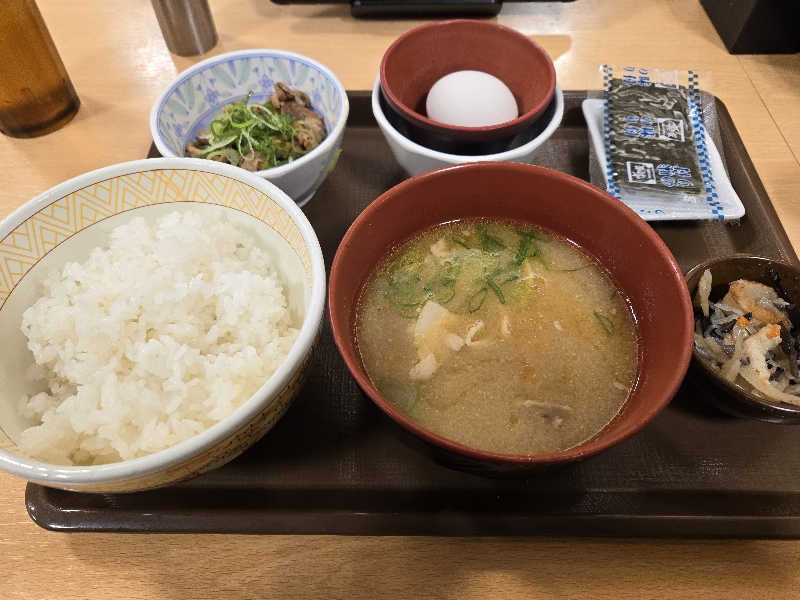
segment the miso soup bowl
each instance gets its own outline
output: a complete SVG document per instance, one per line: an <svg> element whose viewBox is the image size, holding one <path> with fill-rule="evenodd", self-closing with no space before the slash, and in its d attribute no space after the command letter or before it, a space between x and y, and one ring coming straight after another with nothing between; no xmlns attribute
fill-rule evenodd
<svg viewBox="0 0 800 600"><path fill-rule="evenodd" d="M301 210L284 192L260 177L233 166L206 160L161 158L127 162L90 172L62 183L27 202L0 223L0 338L4 344L0 353L0 469L45 486L91 492L126 492L158 487L195 476L232 460L271 429L291 404L302 383L321 324L325 297L325 269L317 237ZM24 374L35 361L20 327L23 312L41 296L43 278L70 262L85 262L93 248L106 244L110 230L139 216L152 223L161 216L175 211L202 213L214 219L226 214L233 223L251 235L243 243L256 243L271 258L286 291L288 306L300 331L283 364L226 418L181 443L142 457L101 465L69 466L42 462L26 455L18 444L22 430L34 424L20 412L20 398L43 390Z"/></svg>
<svg viewBox="0 0 800 600"><path fill-rule="evenodd" d="M452 166L418 175L395 186L376 199L359 215L343 238L334 259L329 280L329 311L334 339L346 365L363 390L381 410L448 465L489 474L520 474L589 457L627 439L643 428L670 402L686 373L692 350L692 308L686 284L675 258L653 229L630 209L600 189L564 173L526 164L485 162ZM478 218L512 219L538 226L577 244L606 271L635 314L638 343L638 374L630 396L620 413L597 435L574 448L546 454L520 455L491 452L461 444L429 431L396 409L369 380L359 354L355 332L356 309L361 289L386 254L403 242L434 225L459 219Z"/></svg>

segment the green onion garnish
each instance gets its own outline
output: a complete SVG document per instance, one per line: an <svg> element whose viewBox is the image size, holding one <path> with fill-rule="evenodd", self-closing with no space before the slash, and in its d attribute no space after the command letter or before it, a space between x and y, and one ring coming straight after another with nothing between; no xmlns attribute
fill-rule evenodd
<svg viewBox="0 0 800 600"><path fill-rule="evenodd" d="M548 242L551 240L542 236L534 231L524 230L517 229L516 232L521 236L534 239L540 241L544 242Z"/></svg>
<svg viewBox="0 0 800 600"><path fill-rule="evenodd" d="M519 246L516 254L512 264L520 266L527 256L531 245L532 241L531 237L526 236L522 236L520 240Z"/></svg>
<svg viewBox="0 0 800 600"><path fill-rule="evenodd" d="M453 236L452 239L453 242L465 248L465 249L469 249L469 247L465 241L460 238L456 236Z"/></svg>
<svg viewBox="0 0 800 600"><path fill-rule="evenodd" d="M488 287L497 295L498 299L501 304L505 304L505 298L500 288L492 279L488 279L487 282Z"/></svg>
<svg viewBox="0 0 800 600"><path fill-rule="evenodd" d="M479 310L483 305L485 301L488 294L488 288L484 287L477 292L469 299L467 308L470 313L473 313Z"/></svg>
<svg viewBox="0 0 800 600"><path fill-rule="evenodd" d="M224 155L232 164L238 164L239 160L251 156L250 160L263 159L263 165L259 168L270 168L290 161L308 152L296 144L296 136L306 126L289 115L284 115L279 112L268 102L261 104L248 104L253 93L252 91L244 98L224 106L218 115L210 122L208 134L202 137L202 141L207 141L207 145L198 146L201 158L211 158ZM219 152L222 148L237 153L227 152Z"/></svg>
<svg viewBox="0 0 800 600"><path fill-rule="evenodd" d="M479 222L477 227L481 241L481 247L484 251L489 252L493 249L498 250L506 247L504 242L500 239L493 235L489 234L487 224L484 222Z"/></svg>
<svg viewBox="0 0 800 600"><path fill-rule="evenodd" d="M608 335L613 335L614 331L614 327L613 323L609 318L599 314L597 311L593 311L593 313L598 322Z"/></svg>

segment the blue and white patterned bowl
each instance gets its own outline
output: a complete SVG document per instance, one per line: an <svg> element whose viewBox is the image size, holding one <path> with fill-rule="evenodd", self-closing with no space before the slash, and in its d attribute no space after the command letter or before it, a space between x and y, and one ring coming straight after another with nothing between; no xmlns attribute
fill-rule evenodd
<svg viewBox="0 0 800 600"><path fill-rule="evenodd" d="M312 197L325 178L339 150L349 110L349 104L345 90L338 78L325 66L309 58L287 51L268 49L254 49L226 53L201 61L180 74L156 101L150 114L150 130L158 150L164 157L183 157L186 144L195 138L198 131L208 128L210 122L220 111L223 106L246 96L252 90L254 102L263 102L270 98L275 82L282 82L309 95L313 109L323 116L328 134L325 140L309 153L287 164L256 172L279 187L301 206Z"/></svg>

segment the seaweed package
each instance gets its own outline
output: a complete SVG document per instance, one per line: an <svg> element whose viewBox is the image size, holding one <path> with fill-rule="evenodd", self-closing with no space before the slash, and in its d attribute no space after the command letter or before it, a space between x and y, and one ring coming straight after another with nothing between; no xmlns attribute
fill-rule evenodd
<svg viewBox="0 0 800 600"><path fill-rule="evenodd" d="M718 153L706 130L707 126L716 127L713 97L700 91L700 77L692 71L662 70L628 66L619 69L604 64L602 69L604 86L602 132L605 152L603 168L608 191L645 216L674 215L670 218L731 218L725 212L726 206L718 193L715 178L721 172L726 188L730 186Z"/></svg>

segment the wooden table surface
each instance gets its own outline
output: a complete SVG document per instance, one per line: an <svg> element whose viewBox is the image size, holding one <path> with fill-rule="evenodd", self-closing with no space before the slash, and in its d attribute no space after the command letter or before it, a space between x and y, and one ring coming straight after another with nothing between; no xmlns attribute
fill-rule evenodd
<svg viewBox="0 0 800 600"><path fill-rule="evenodd" d="M29 520L23 504L24 480L0 473L0 598L15 598L349 598L353 597L532 598L796 598L800 592L800 541L676 541L650 540L405 538L391 537L55 534L41 530ZM725 102L795 248L800 246L800 55L730 56L697 0L578 0L574 2L507 4L496 20L530 35L552 55L563 89L600 88L600 63L690 68L708 76L705 85ZM152 101L177 73L199 59L172 56L167 50L148 0L39 0L39 5L83 103L74 121L54 134L32 140L0 139L4 184L0 189L0 217L62 180L105 165L143 157L150 143L148 116ZM257 46L290 49L328 64L349 89L368 89L375 78L381 54L394 38L420 22L411 20L355 20L343 5L278 6L266 0L210 0L220 40L213 53Z"/></svg>

